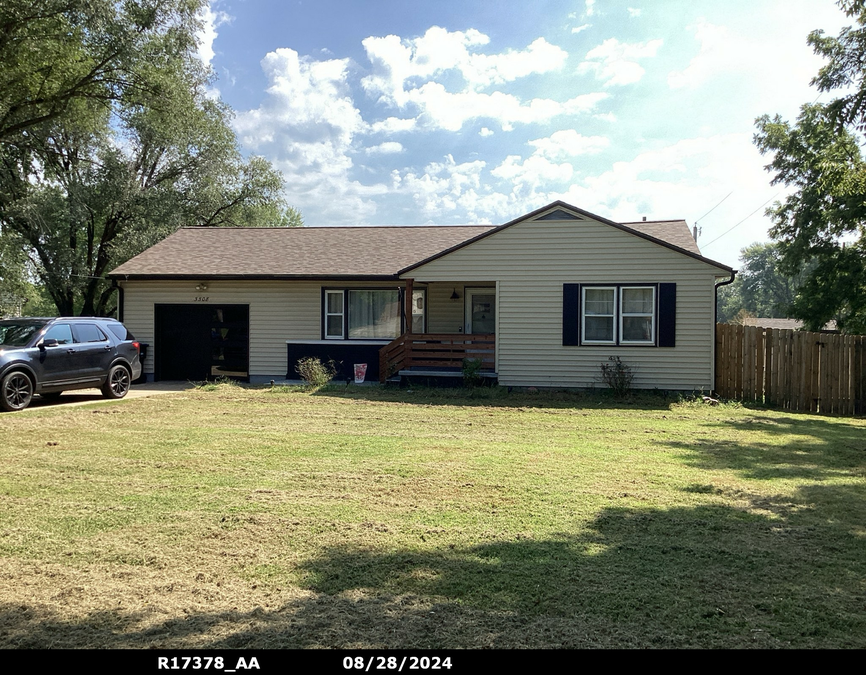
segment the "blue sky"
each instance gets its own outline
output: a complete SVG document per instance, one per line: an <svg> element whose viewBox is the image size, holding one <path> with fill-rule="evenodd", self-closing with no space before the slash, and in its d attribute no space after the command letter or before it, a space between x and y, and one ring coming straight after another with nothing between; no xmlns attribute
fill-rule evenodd
<svg viewBox="0 0 866 675"><path fill-rule="evenodd" d="M200 56L214 68L216 92L236 111L234 126L245 152L263 155L285 174L288 201L302 211L307 225L504 223L558 198L616 221L682 218L702 228L699 243L705 255L736 267L740 248L768 238L762 204L782 196L762 167L767 163L752 144L756 116L777 113L793 120L801 104L819 98L808 82L822 64L805 43L807 34L817 27L834 34L849 22L831 0L653 0L534 0L530 3L477 1L212 0L201 36Z"/></svg>

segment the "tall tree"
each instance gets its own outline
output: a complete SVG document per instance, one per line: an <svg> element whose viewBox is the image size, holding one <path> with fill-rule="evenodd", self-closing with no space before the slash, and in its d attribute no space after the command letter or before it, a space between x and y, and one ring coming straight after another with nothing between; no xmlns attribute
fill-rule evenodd
<svg viewBox="0 0 866 675"><path fill-rule="evenodd" d="M39 17L16 23L22 45L35 35L36 27L69 32L55 37L72 59L88 61L87 76L81 77L81 66L58 68L63 78L37 59L14 64L25 83L33 79L52 94L36 105L34 88L25 86L0 109L4 121L0 128L0 237L25 252L29 266L49 293L61 315L111 313L115 295L103 276L111 269L183 225L220 226L251 225L283 226L300 224L299 214L283 204L281 176L262 158L243 159L230 126L230 111L225 105L208 97L209 73L194 55L196 16L202 0L127 0L123 2L39 0L47 8Z"/></svg>
<svg viewBox="0 0 866 675"><path fill-rule="evenodd" d="M157 72L165 60L193 49L204 0L3 0L0 9L0 143L26 143L28 129L67 116L78 101L86 100L106 103L159 93L161 85ZM152 68L141 68L144 61L150 61Z"/></svg>
<svg viewBox="0 0 866 675"><path fill-rule="evenodd" d="M866 164L862 158L857 130L863 129L866 118L866 11L863 0L843 0L839 5L858 25L842 31L839 37L828 37L817 31L809 35L809 42L817 53L829 59L813 82L824 92L847 86L852 90L826 105L803 105L795 125L776 117L762 116L757 121L756 144L762 153L773 155L767 170L774 174L772 182L793 188L793 193L767 210L774 223L771 234L780 244L782 271L793 276L810 263L814 266L807 274L792 305L792 315L803 320L807 328L818 329L833 318L843 331L855 333L866 333Z"/></svg>
<svg viewBox="0 0 866 675"><path fill-rule="evenodd" d="M754 316L776 318L791 318L798 291L812 268L811 264L791 275L782 271L782 259L779 243L759 244L743 248L740 255L741 265L733 284L721 287L718 294L719 312L718 318L722 322L729 322L742 313Z"/></svg>

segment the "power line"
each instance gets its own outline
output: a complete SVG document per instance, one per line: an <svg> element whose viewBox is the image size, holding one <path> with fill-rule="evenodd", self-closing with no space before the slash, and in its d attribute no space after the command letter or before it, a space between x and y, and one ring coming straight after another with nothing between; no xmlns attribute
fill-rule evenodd
<svg viewBox="0 0 866 675"><path fill-rule="evenodd" d="M719 202L706 213L695 221L695 225L696 224L705 217L711 213L719 206L729 197L730 197L733 191L731 191Z"/></svg>
<svg viewBox="0 0 866 675"><path fill-rule="evenodd" d="M750 218L750 217L756 213L767 204L778 196L781 192L778 192L774 195L740 221L714 239L707 243L702 245L704 248L714 243Z"/></svg>

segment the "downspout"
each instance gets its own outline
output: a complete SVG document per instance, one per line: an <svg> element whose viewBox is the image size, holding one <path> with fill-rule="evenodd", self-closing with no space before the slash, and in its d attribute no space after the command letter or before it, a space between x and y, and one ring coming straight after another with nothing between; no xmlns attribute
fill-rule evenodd
<svg viewBox="0 0 866 675"><path fill-rule="evenodd" d="M116 308L117 318L118 321L123 322L123 314L124 289L119 285L117 279L113 277L112 282L112 288L117 289L118 293L117 310Z"/></svg>
<svg viewBox="0 0 866 675"><path fill-rule="evenodd" d="M737 271L736 270L732 270L730 279L716 283L714 287L714 318L712 342L713 348L713 374L713 393L715 394L716 359L716 339L715 335L716 331L716 326L718 322L718 289L722 286L730 285L735 279Z"/></svg>
<svg viewBox="0 0 866 675"><path fill-rule="evenodd" d="M714 297L714 327L718 322L718 289L723 286L730 285L734 281L737 272L736 270L732 270L730 279L720 282L715 284Z"/></svg>

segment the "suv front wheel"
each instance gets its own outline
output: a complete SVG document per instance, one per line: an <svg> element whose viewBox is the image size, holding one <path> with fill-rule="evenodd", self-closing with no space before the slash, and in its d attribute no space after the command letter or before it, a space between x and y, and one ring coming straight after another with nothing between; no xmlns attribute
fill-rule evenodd
<svg viewBox="0 0 866 675"><path fill-rule="evenodd" d="M0 408L6 411L15 411L25 409L30 403L32 399L34 391L33 383L29 377L23 372L19 371L15 371L5 375L0 383Z"/></svg>
<svg viewBox="0 0 866 675"><path fill-rule="evenodd" d="M112 399L119 399L124 397L129 390L131 383L131 377L130 373L124 365L115 365L110 370L107 378L101 390L104 397Z"/></svg>

